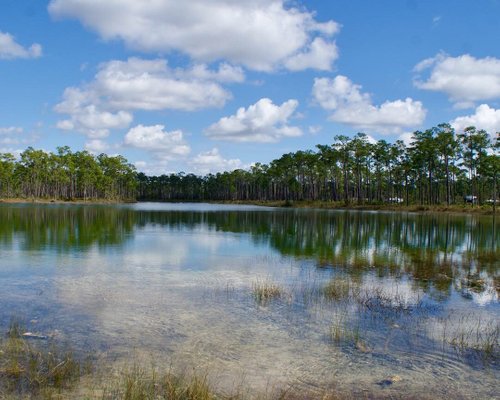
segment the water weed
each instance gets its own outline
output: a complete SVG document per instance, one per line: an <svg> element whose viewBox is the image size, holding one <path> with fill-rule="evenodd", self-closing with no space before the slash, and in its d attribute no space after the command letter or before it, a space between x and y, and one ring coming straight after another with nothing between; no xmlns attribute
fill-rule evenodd
<svg viewBox="0 0 500 400"><path fill-rule="evenodd" d="M285 293L284 289L280 286L276 284L269 281L257 281L252 284L252 292L255 299L257 303L262 305L267 303L271 300L281 298Z"/></svg>

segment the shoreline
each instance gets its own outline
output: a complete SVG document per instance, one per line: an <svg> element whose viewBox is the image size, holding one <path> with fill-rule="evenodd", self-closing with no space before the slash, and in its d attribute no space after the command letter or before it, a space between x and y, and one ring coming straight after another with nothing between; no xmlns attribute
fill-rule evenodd
<svg viewBox="0 0 500 400"><path fill-rule="evenodd" d="M216 204L232 204L251 205L282 208L295 208L302 209L304 208L330 210L361 211L407 212L422 213L422 214L431 213L469 214L472 215L494 215L492 206L453 205L414 205L378 204L362 204L364 205L352 204L346 205L342 202L314 201L240 201L209 201L209 203ZM497 207L495 214L500 214L500 207Z"/></svg>
<svg viewBox="0 0 500 400"><path fill-rule="evenodd" d="M94 200L74 199L70 200L54 199L32 198L34 199L24 198L0 198L0 204L65 204L72 205L70 204L103 205L126 204L137 203L137 200L108 200L102 199Z"/></svg>
<svg viewBox="0 0 500 400"><path fill-rule="evenodd" d="M468 205L464 204L460 205L412 205L382 204L352 204L346 205L342 202L316 201L288 201L278 200L274 201L260 200L251 200L247 201L237 200L213 201L214 200L198 201L181 200L175 201L133 200L107 200L103 199L95 200L73 199L74 200L46 199L8 198L0 198L0 204L60 204L73 205L108 205L129 204L150 202L165 203L201 203L216 204L239 205L250 205L279 208L315 209L330 210L359 211L407 212L420 213L424 214L431 213L441 213L475 215L494 215L493 207L489 205L477 206ZM500 214L500 207L497 207L495 214Z"/></svg>

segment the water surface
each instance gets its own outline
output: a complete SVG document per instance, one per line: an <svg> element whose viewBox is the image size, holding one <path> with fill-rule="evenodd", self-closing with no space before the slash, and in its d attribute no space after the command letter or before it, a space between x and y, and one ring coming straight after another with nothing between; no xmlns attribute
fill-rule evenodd
<svg viewBox="0 0 500 400"><path fill-rule="evenodd" d="M246 206L140 203L120 206L0 204L0 328L5 332L12 317L24 320L28 330L50 335L80 351L94 350L111 363L125 361L138 356L163 364L206 371L222 390L242 384L260 391L289 385L319 393L326 388L353 393L385 396L410 394L418 397L495 398L498 380L499 290L499 254L498 223L490 216L279 209ZM262 302L256 301L254 287L273 283L281 288L281 297ZM324 295L327 287L337 288L333 296Z"/></svg>

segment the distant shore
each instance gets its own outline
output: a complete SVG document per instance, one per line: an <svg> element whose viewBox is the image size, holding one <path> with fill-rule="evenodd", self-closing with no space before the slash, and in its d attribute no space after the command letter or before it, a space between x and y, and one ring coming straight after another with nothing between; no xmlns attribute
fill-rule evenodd
<svg viewBox="0 0 500 400"><path fill-rule="evenodd" d="M342 202L314 201L215 201L210 201L210 203L221 204L231 204L252 205L272 207L297 208L312 208L338 210L379 211L407 212L428 213L438 213L443 212L447 213L470 214L493 215L493 207L489 205L481 205L483 206L465 204L457 205L413 205L391 204L356 204L352 203L347 205ZM496 210L496 214L500 214L500 205Z"/></svg>
<svg viewBox="0 0 500 400"><path fill-rule="evenodd" d="M0 198L0 203L15 204L25 203L26 204L96 204L94 205L103 204L116 204L135 203L135 200L123 200L89 199L73 199L69 200L57 199L35 198Z"/></svg>
<svg viewBox="0 0 500 400"><path fill-rule="evenodd" d="M371 211L412 212L421 213L453 213L462 214L493 215L493 207L490 205L482 205L482 206L466 204L454 205L422 205L384 204L359 204L351 203L347 205L342 202L316 201L250 201L235 200L233 201L211 201L213 200L200 201L178 200L171 203L184 202L190 202L197 203L204 202L214 204L249 205L282 208L310 208L336 210ZM21 203L32 204L93 204L97 205L102 204L106 205L145 202L150 201L122 200L107 200L103 199L93 200L76 199L68 200L55 199L11 198L0 198L0 203L15 204ZM500 214L500 205L496 210L496 214Z"/></svg>

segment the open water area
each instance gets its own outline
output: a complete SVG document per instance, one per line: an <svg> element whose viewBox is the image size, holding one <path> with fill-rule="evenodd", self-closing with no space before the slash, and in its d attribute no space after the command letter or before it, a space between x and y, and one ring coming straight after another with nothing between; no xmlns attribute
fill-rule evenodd
<svg viewBox="0 0 500 400"><path fill-rule="evenodd" d="M223 392L246 387L256 394L285 388L319 394L331 390L356 396L490 399L499 398L500 256L499 223L492 216L272 208L205 204L138 203L123 205L0 204L0 329L5 333L13 319L22 321L28 331L72 347L77 354L93 353L102 362L113 366L138 360L161 367L201 371Z"/></svg>

